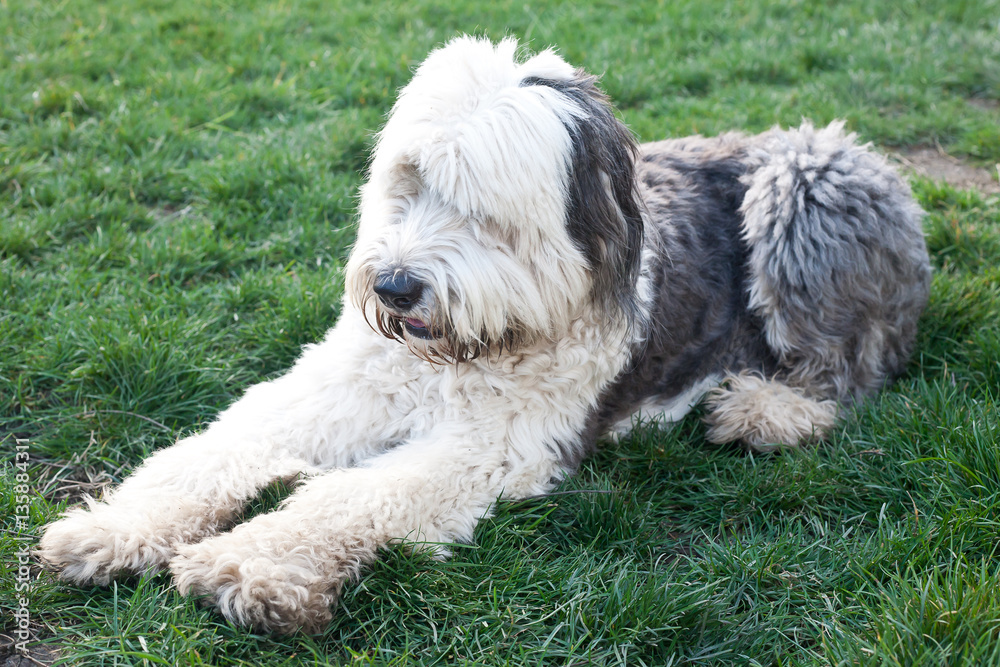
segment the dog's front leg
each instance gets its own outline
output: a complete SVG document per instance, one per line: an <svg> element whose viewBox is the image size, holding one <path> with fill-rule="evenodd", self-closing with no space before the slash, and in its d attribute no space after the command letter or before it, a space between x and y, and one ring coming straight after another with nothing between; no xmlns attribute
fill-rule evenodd
<svg viewBox="0 0 1000 667"><path fill-rule="evenodd" d="M519 497L547 491L565 472L555 451L540 444L508 445L503 434L492 439L487 425L469 424L462 428L437 428L431 436L410 441L360 467L333 471L306 481L281 509L258 517L214 538L180 548L170 567L181 592L207 595L229 620L274 632L318 631L332 618L330 609L345 582L365 564L373 561L379 548L400 540L441 543L471 540L476 523L487 514L498 497Z"/></svg>
<svg viewBox="0 0 1000 667"><path fill-rule="evenodd" d="M367 380L404 375L408 366L393 359L393 355L405 356L405 349L372 333L360 319L347 314L324 342L307 350L289 374L251 388L202 433L187 438L152 455L117 488L106 494L102 502L89 501L89 509L72 509L62 519L48 526L40 542L39 556L66 580L106 584L118 571L140 572L165 566L179 544L195 542L223 529L249 499L274 480L292 478L301 473L349 465L399 439L413 405L405 391L393 391L386 380ZM388 368L371 372L380 363Z"/></svg>

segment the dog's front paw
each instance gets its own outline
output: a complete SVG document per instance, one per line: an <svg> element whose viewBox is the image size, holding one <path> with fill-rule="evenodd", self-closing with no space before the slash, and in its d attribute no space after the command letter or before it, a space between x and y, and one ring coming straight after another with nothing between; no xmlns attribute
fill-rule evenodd
<svg viewBox="0 0 1000 667"><path fill-rule="evenodd" d="M167 538L143 523L145 518L119 508L91 501L89 511L80 508L69 511L65 517L49 525L45 530L36 553L46 566L57 571L59 578L79 584L90 582L105 586L120 572L139 573L164 567L173 555L173 550Z"/></svg>
<svg viewBox="0 0 1000 667"><path fill-rule="evenodd" d="M324 573L324 564L306 549L294 550L278 555L249 539L248 531L238 531L196 544L181 547L169 564L178 590L183 594L204 595L231 621L264 631L285 634L301 630L308 633L320 632L332 619L331 606L339 594L344 578Z"/></svg>

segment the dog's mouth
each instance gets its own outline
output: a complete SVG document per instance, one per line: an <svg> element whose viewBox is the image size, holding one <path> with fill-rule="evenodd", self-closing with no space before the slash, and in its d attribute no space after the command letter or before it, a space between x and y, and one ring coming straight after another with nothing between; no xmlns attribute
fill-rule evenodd
<svg viewBox="0 0 1000 667"><path fill-rule="evenodd" d="M434 338L427 324L421 320L414 318L408 317L403 319L405 331L415 337L427 340Z"/></svg>
<svg viewBox="0 0 1000 667"><path fill-rule="evenodd" d="M429 362L437 364L458 363L474 360L485 354L495 353L498 357L506 350L511 349L518 344L519 339L514 331L510 331L496 342L489 342L485 336L480 340L465 342L456 339L448 334L448 330L437 324L407 315L403 315L384 308L379 308L376 312L377 318L368 323L375 331L390 339L403 343L417 356Z"/></svg>
<svg viewBox="0 0 1000 667"><path fill-rule="evenodd" d="M417 356L434 364L451 363L459 363L473 360L493 350L498 356L506 349L510 349L519 341L513 330L492 344L484 334L481 340L467 341L459 340L450 333L448 328L439 321L428 321L413 316L414 313L403 314L390 309L380 302L378 307L373 310L374 318L369 319L369 309L365 309L365 319L374 331L390 339L403 343Z"/></svg>

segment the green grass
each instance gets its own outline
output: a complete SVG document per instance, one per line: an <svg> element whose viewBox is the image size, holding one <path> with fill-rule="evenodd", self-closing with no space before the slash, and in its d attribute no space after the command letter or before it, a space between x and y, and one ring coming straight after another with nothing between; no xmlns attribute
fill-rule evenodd
<svg viewBox="0 0 1000 667"><path fill-rule="evenodd" d="M15 437L30 447L31 526L35 531L85 491L121 477L145 455L203 424L249 385L280 371L336 321L360 180L372 139L399 88L428 51L459 32L519 37L535 48L556 44L569 60L599 74L625 120L642 139L842 118L866 140L889 148L935 144L978 165L1000 162L1000 5L994 0L725 2L533 3L280 1L255 4L181 0L120 3L0 1L0 500L6 528L0 537L0 608L8 631L16 602ZM696 415L667 433L648 427L593 457L551 498L504 504L447 563L395 549L347 590L333 625L322 636L276 638L251 635L172 591L165 575L123 581L108 589L75 589L37 571L29 593L33 627L64 664L360 665L445 664L1000 665L1000 200L918 180L936 276L916 355L905 377L844 422L829 443L769 457L707 445ZM271 488L255 509L271 507L283 491Z"/></svg>

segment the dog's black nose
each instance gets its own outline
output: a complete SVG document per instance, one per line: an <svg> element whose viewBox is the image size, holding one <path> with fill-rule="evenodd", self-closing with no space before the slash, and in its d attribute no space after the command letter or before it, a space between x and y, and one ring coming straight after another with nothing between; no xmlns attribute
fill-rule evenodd
<svg viewBox="0 0 1000 667"><path fill-rule="evenodd" d="M418 301L424 289L424 284L404 271L384 272L378 276L373 288L375 292L385 304L400 311L408 310Z"/></svg>

